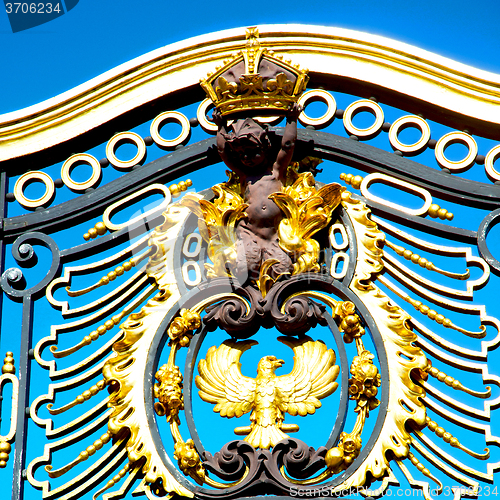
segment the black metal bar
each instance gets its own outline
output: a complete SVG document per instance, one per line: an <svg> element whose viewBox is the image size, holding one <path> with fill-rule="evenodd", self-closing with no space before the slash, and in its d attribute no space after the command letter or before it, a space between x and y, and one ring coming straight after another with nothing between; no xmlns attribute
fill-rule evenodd
<svg viewBox="0 0 500 500"><path fill-rule="evenodd" d="M24 483L25 479L23 475L25 469L26 455L27 430L28 420L26 413L26 409L29 405L29 397L31 362L28 354L32 341L33 311L33 302L31 294L23 296L23 314L19 368L19 391L17 423L13 469L12 496L12 500L22 500L24 496Z"/></svg>

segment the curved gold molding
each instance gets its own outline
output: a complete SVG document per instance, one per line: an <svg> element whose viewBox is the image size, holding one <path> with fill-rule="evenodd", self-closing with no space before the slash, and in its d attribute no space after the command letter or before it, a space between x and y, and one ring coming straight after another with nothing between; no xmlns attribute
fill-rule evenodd
<svg viewBox="0 0 500 500"><path fill-rule="evenodd" d="M367 91L374 89L381 100L408 110L424 112L429 117L449 116L448 124L473 129L488 137L500 134L500 75L476 69L409 45L386 38L345 29L303 25L263 25L259 27L261 46L270 47L277 52L284 52L297 63L308 68L313 78L335 78L338 88L355 89L362 85ZM113 69L69 91L36 105L0 116L0 161L25 155L46 149L80 135L129 111L173 92L190 88L234 51L242 49L245 43L245 28L237 28L196 37L160 48Z"/></svg>

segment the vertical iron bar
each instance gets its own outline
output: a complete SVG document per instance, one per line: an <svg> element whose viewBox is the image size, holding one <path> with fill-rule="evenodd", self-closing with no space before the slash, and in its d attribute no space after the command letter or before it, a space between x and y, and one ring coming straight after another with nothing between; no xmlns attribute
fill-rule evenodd
<svg viewBox="0 0 500 500"><path fill-rule="evenodd" d="M3 226L3 221L5 217L6 213L6 201L7 179L7 174L3 170L0 174L0 276L3 274L5 265L4 249ZM3 311L3 292L0 288L0 318L2 317ZM0 424L2 420L1 415L2 402L3 398L0 394ZM1 341L2 330L1 319L0 322L0 339Z"/></svg>
<svg viewBox="0 0 500 500"><path fill-rule="evenodd" d="M24 495L24 481L23 472L25 468L26 456L27 427L28 421L25 410L29 403L29 394L31 365L28 353L32 342L33 306L32 295L25 295L23 298L23 311L19 369L19 393L17 423L17 428L15 442L14 468L12 488L12 500L22 500Z"/></svg>

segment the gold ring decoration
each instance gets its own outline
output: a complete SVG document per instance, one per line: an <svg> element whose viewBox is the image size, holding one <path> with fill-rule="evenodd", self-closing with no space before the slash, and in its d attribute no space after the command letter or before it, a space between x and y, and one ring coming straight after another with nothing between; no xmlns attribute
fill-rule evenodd
<svg viewBox="0 0 500 500"><path fill-rule="evenodd" d="M153 213L158 211L162 208L164 208L170 203L172 195L168 188L161 184L152 184L110 205L105 211L103 215L103 222L107 229L111 231L115 231L127 226L141 219L146 219ZM111 215L121 206L127 206L129 202L130 202L136 198L140 199L144 197L145 193L161 192L164 196L164 199L162 203L130 220L126 222L118 224L112 223L110 219Z"/></svg>
<svg viewBox="0 0 500 500"><path fill-rule="evenodd" d="M218 128L213 122L209 121L206 114L209 107L212 103L211 99L206 98L206 99L202 101L198 108L197 113L197 118L200 125L203 130L208 133L213 133L217 132Z"/></svg>
<svg viewBox="0 0 500 500"><path fill-rule="evenodd" d="M122 169L128 169L138 164L144 157L146 153L146 146L142 137L133 132L121 132L112 137L109 141L106 147L106 156L108 160L115 168ZM122 161L117 158L114 151L120 142L127 142L135 144L138 150L135 156L131 159L127 161Z"/></svg>
<svg viewBox="0 0 500 500"><path fill-rule="evenodd" d="M35 208L42 206L50 201L54 195L55 189L53 180L47 173L40 171L34 171L23 174L16 182L14 188L14 194L17 201L25 208ZM44 195L36 199L27 198L24 194L24 189L26 185L36 181L41 181L45 186L45 191Z"/></svg>
<svg viewBox="0 0 500 500"><path fill-rule="evenodd" d="M344 129L350 134L363 139L368 139L376 135L381 129L384 122L384 114L382 108L378 104L373 101L363 99L356 101L347 107L343 115ZM363 111L369 111L375 118L375 122L370 127L362 129L358 128L352 123L352 119L359 113Z"/></svg>
<svg viewBox="0 0 500 500"><path fill-rule="evenodd" d="M435 148L435 156L440 166L455 172L461 172L472 166L478 153L478 147L476 141L468 134L464 132L450 132L439 139ZM457 143L463 144L468 147L468 154L464 159L457 161L451 161L446 158L444 153L447 147Z"/></svg>
<svg viewBox="0 0 500 500"><path fill-rule="evenodd" d="M494 164L496 160L500 155L500 145L494 147L490 150L486 156L485 161L485 171L489 179L493 182L500 181L500 173L494 168Z"/></svg>
<svg viewBox="0 0 500 500"><path fill-rule="evenodd" d="M389 132L389 139L391 146L395 149L408 154L417 154L424 151L431 136L430 128L427 122L421 117L414 115L407 115L396 120L391 126ZM419 140L412 144L406 144L401 142L398 137L399 132L410 127L418 128L421 132L421 136Z"/></svg>
<svg viewBox="0 0 500 500"><path fill-rule="evenodd" d="M101 173L101 166L98 160L94 156L84 153L73 155L65 161L61 169L61 178L66 186L70 189L76 191L84 191L87 189L92 187L98 183ZM77 182L72 179L70 173L73 166L79 163L84 163L90 165L92 169L92 174L85 182Z"/></svg>
<svg viewBox="0 0 500 500"><path fill-rule="evenodd" d="M170 111L159 114L153 121L150 128L150 134L153 140L159 147L172 148L184 142L188 138L191 127L188 118L182 113L175 111ZM159 129L165 123L170 123L175 122L181 125L182 129L180 134L176 138L169 140L163 138L160 134Z"/></svg>
<svg viewBox="0 0 500 500"><path fill-rule="evenodd" d="M372 173L365 177L362 182L360 188L361 194L367 199L410 215L416 216L425 215L428 211L432 203L432 197L428 191L405 181L400 180L388 175L380 173ZM378 181L388 185L392 185L407 192L415 194L423 199L424 203L422 207L415 209L411 209L380 198L370 193L368 189L370 185L377 181Z"/></svg>
<svg viewBox="0 0 500 500"><path fill-rule="evenodd" d="M317 127L326 127L334 118L336 110L336 102L333 96L329 92L319 89L306 91L298 100L298 104L303 106L304 108L298 119L301 124L305 126L309 125ZM317 102L319 101L325 103L327 106L327 111L322 116L315 118L308 117L305 112L306 107L309 102Z"/></svg>

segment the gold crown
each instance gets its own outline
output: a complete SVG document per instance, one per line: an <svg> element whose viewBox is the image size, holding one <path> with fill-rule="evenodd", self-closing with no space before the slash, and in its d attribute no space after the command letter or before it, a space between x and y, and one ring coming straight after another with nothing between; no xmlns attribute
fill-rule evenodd
<svg viewBox="0 0 500 500"><path fill-rule="evenodd" d="M306 87L308 81L307 70L284 60L283 56L260 46L258 28L249 28L246 32L246 48L224 61L224 65L200 81L202 87L223 116L242 111L251 110L263 111L273 113L286 111L291 104L296 102Z"/></svg>

